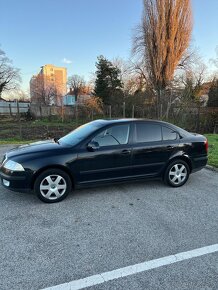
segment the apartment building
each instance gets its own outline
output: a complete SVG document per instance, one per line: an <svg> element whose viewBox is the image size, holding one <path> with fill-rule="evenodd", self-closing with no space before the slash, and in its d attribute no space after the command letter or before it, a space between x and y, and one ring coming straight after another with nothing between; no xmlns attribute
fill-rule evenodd
<svg viewBox="0 0 218 290"><path fill-rule="evenodd" d="M67 85L67 69L64 67L58 67L51 64L47 64L42 66L40 72L32 77L30 81L30 94L32 103L40 103L50 105L54 104L55 105L61 106L63 102L63 97L66 93Z"/></svg>

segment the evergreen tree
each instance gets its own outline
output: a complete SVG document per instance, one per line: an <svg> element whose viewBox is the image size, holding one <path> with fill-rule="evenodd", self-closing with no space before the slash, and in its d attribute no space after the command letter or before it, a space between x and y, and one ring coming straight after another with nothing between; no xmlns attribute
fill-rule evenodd
<svg viewBox="0 0 218 290"><path fill-rule="evenodd" d="M97 70L96 71L96 77L94 93L97 96L101 98L104 104L110 104L115 101L119 101L120 100L117 100L122 98L122 88L123 86L120 77L120 71L117 67L113 66L113 64L103 56L99 56L96 65Z"/></svg>
<svg viewBox="0 0 218 290"><path fill-rule="evenodd" d="M208 96L209 94L208 105L207 103L208 107L218 107L218 79L217 79L215 80L214 80L212 85L209 91L209 92Z"/></svg>

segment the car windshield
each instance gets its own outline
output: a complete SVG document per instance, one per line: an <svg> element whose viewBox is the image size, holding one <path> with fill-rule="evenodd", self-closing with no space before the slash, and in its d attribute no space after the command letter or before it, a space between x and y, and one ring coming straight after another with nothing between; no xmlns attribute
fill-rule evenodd
<svg viewBox="0 0 218 290"><path fill-rule="evenodd" d="M72 131L63 137L58 140L59 143L64 143L71 146L77 145L78 143L87 137L103 125L99 122L95 121L83 125Z"/></svg>

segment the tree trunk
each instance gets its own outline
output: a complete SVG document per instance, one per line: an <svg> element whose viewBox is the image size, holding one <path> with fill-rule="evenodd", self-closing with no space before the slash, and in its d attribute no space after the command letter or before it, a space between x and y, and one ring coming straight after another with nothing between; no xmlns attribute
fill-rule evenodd
<svg viewBox="0 0 218 290"><path fill-rule="evenodd" d="M161 111L160 108L161 104L161 100L162 90L160 89L158 89L157 92L156 107L156 112L157 118L158 120L161 116L160 115Z"/></svg>

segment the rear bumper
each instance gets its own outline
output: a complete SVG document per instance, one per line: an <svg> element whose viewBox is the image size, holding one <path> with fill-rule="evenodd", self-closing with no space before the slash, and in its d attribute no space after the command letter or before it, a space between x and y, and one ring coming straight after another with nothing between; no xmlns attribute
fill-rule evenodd
<svg viewBox="0 0 218 290"><path fill-rule="evenodd" d="M202 157L198 157L192 158L192 172L195 172L200 170L206 166L207 165L208 157L206 156L200 156Z"/></svg>

